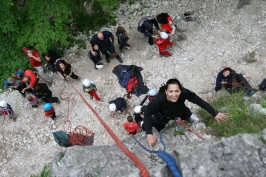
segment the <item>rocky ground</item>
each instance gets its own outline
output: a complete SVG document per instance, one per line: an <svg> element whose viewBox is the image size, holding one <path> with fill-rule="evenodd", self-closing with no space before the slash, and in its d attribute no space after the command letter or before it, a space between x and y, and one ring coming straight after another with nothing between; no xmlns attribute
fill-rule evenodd
<svg viewBox="0 0 266 177"><path fill-rule="evenodd" d="M126 3L122 4L117 11L118 16L117 25L124 25L128 32L130 38L129 42L134 49L125 51L124 65L132 64L143 67L142 75L146 84L149 88L158 88L170 78L176 77L182 82L184 86L198 94L205 99L212 94L212 85L215 81L211 71L219 71L223 63L246 76L251 77L250 84L256 88L265 76L266 36L265 20L266 10L266 0L254 1L240 9L236 9L238 0L224 1L215 0L195 1L184 0L176 1L159 1L155 0L147 1L137 1L131 6ZM64 91L71 95L75 98L70 102L68 110L68 101L62 100L60 105L53 105L58 115L55 127L51 127L48 119L43 116L42 102L39 108L34 109L26 105L26 100L17 92L6 92L0 95L0 100L5 99L19 116L16 122L7 119L2 123L0 148L1 166L0 176L7 177L20 176L27 177L33 174L39 174L45 164L50 163L55 151L63 151L64 149L57 145L53 139L52 132L63 129L65 119L71 120L73 128L79 125L85 126L92 131L96 133L94 145L110 145L115 143L95 116L75 92L69 83ZM107 64L104 60L105 67L100 70L95 70L92 62L87 56L88 49L82 51L72 47L64 54L64 59L73 65L76 73L80 75L82 79L87 78L94 81L98 88L99 96L103 98L103 102L98 102L89 99L88 95L82 92L82 83L73 79L73 84L85 97L121 140L128 136L122 128L127 116L133 113L133 109L139 102L139 98L134 97L128 101L128 107L123 115L118 115L112 118L108 109L108 101L124 95L126 91L118 83L116 76L112 73L112 69L119 63L115 58L111 58L111 63ZM174 37L176 40L181 34L186 35L187 39L176 43L172 50L173 56L169 58L161 58L156 50L149 47L146 38L142 39L136 29L137 23L143 16L150 15L154 16L162 12L167 12L178 21L184 12L189 10L194 10L197 21L187 23L186 30L182 32L177 31ZM59 97L61 92L65 85L58 76L54 76L54 84L51 88L54 95ZM247 53L255 52L256 61L250 63L242 59ZM103 28L115 33L117 26ZM187 104L192 110L196 110L198 106ZM117 50L118 44L114 43ZM61 96L65 98L67 94ZM140 99L144 98L143 94Z"/></svg>

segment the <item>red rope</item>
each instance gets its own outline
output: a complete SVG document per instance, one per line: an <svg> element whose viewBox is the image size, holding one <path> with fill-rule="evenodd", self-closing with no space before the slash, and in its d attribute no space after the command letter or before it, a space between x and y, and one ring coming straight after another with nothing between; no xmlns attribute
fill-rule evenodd
<svg viewBox="0 0 266 177"><path fill-rule="evenodd" d="M194 134L199 138L203 140L205 140L205 138L204 138L198 134L193 130L187 126L185 122L187 121L183 120L180 119L176 122L181 125L182 125L188 130Z"/></svg>
<svg viewBox="0 0 266 177"><path fill-rule="evenodd" d="M95 110L87 101L82 95L73 85L71 82L69 82L72 87L80 96L84 102L91 110L96 116L98 119L108 132L112 138L123 152L133 161L140 171L140 175L143 177L150 177L149 173L147 169L144 164L140 161L138 157L129 150L121 141L111 129L104 121L101 117Z"/></svg>

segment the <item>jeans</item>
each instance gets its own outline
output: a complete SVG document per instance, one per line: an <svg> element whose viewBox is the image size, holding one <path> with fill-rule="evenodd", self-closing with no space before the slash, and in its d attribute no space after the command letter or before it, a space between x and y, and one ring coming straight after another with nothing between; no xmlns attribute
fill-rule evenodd
<svg viewBox="0 0 266 177"><path fill-rule="evenodd" d="M38 73L43 80L48 83L52 83L52 78L48 75L45 73L44 72L43 67L41 66L37 66L39 67L34 67L38 72Z"/></svg>

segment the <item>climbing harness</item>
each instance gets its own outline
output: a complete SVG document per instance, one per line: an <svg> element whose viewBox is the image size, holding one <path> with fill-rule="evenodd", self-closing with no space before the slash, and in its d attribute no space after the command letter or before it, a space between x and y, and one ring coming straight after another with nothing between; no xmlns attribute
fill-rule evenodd
<svg viewBox="0 0 266 177"><path fill-rule="evenodd" d="M166 147L164 141L163 143L162 134L163 133L159 132L160 134L160 141L163 146L163 150L150 150L148 149L137 140L135 136L131 136L143 149L150 153L154 153L158 155L167 165L171 172L174 177L181 177L181 176L178 170L176 161L174 157L170 154L165 151Z"/></svg>

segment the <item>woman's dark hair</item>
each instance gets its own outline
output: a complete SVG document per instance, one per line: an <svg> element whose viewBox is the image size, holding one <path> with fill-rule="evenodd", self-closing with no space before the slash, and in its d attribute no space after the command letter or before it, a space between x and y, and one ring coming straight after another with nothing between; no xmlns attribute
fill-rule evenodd
<svg viewBox="0 0 266 177"><path fill-rule="evenodd" d="M177 84L179 86L180 90L183 88L183 87L178 79L174 78L173 79L169 79L166 83L167 84L162 85L159 90L160 95L161 93L165 93L165 90L167 90L169 85L172 84Z"/></svg>
<svg viewBox="0 0 266 177"><path fill-rule="evenodd" d="M162 14L158 14L156 18L159 23L164 24L168 24L169 23L167 17L170 16L166 13L160 13Z"/></svg>
<svg viewBox="0 0 266 177"><path fill-rule="evenodd" d="M223 72L228 71L230 72L230 75L234 74L235 72L236 71L230 68L231 67L227 67L223 69Z"/></svg>
<svg viewBox="0 0 266 177"><path fill-rule="evenodd" d="M43 56L43 57L47 56L45 57L51 57L52 56L51 52L47 51L49 52L44 53Z"/></svg>
<svg viewBox="0 0 266 177"><path fill-rule="evenodd" d="M34 50L33 46L29 46L25 48L28 50Z"/></svg>
<svg viewBox="0 0 266 177"><path fill-rule="evenodd" d="M66 61L62 60L58 60L56 63L56 70L59 71L60 69L59 63L60 65L61 63L65 65L65 67L68 63Z"/></svg>
<svg viewBox="0 0 266 177"><path fill-rule="evenodd" d="M91 43L92 48L96 45L98 44L95 43Z"/></svg>

